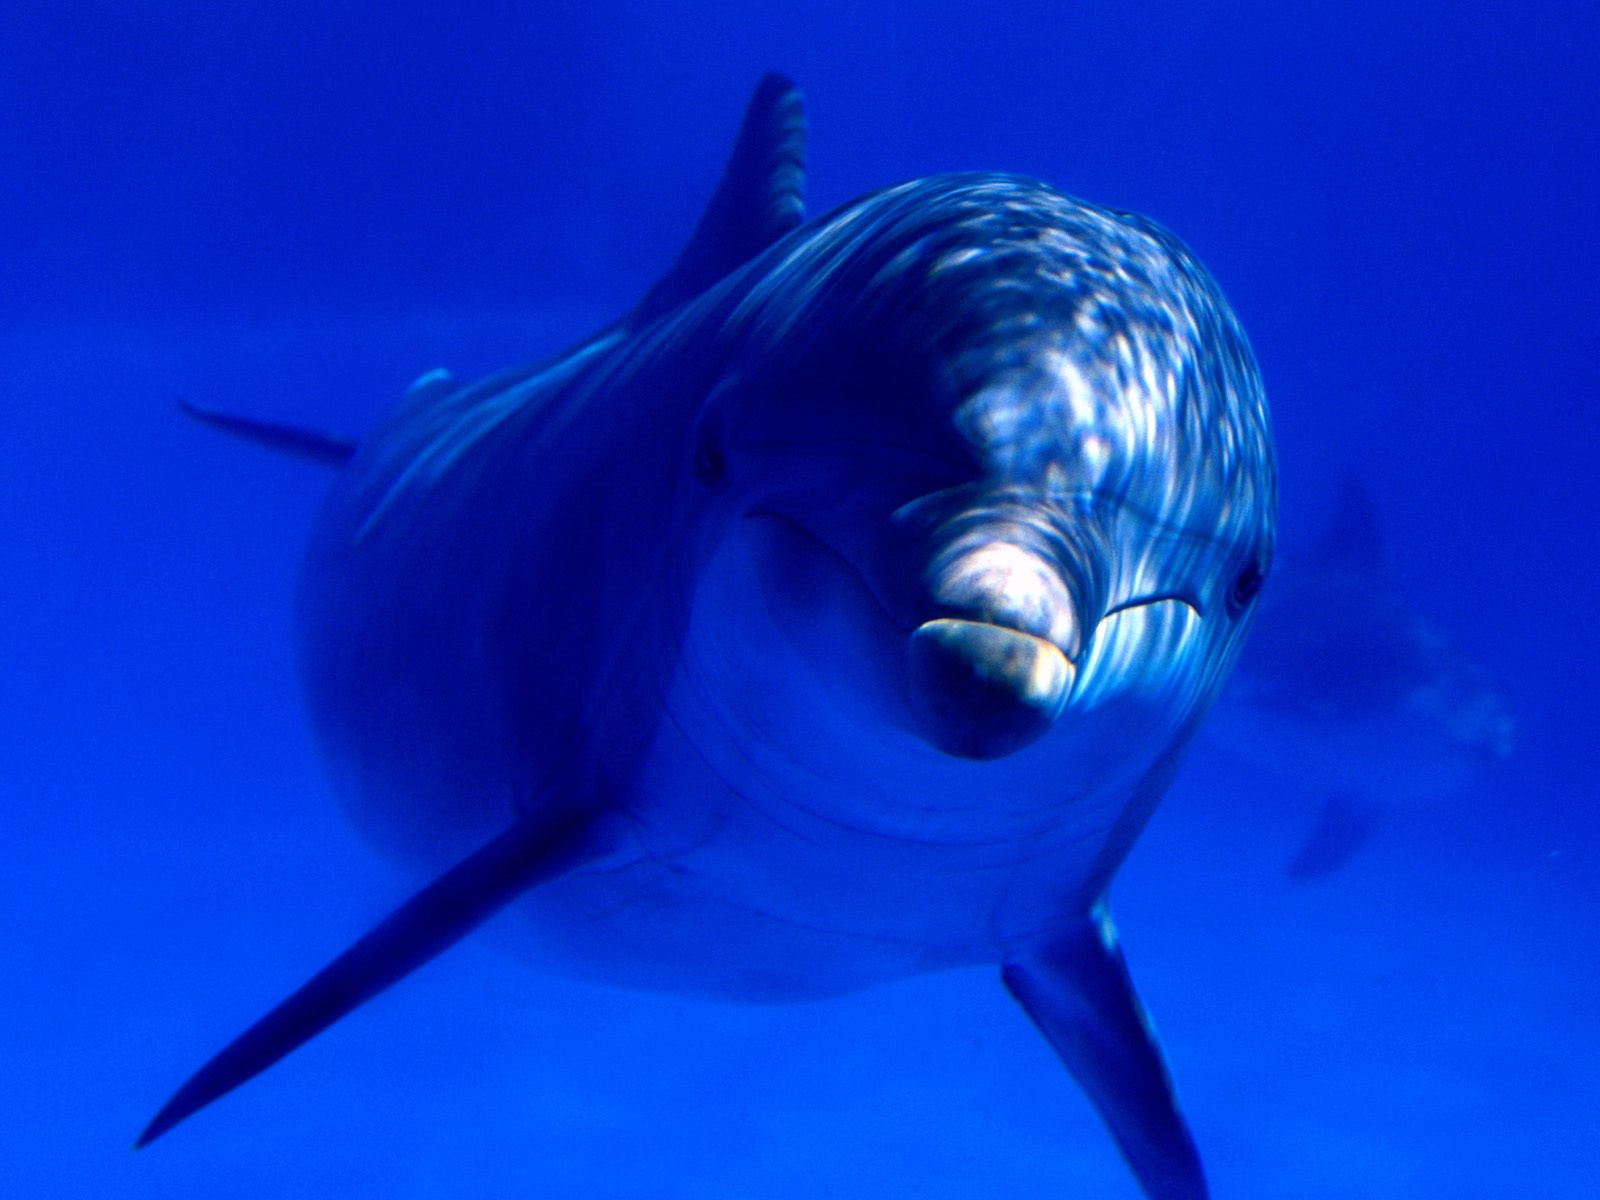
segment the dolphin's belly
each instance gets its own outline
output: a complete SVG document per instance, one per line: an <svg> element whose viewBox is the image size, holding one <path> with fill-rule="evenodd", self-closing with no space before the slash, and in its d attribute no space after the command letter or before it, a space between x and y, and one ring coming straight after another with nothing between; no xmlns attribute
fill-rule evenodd
<svg viewBox="0 0 1600 1200"><path fill-rule="evenodd" d="M812 682L769 643L764 656L737 638L715 608L703 607L691 622L678 669L627 792L628 844L620 854L529 893L518 905L542 963L628 986L710 993L743 1000L796 999L835 994L929 970L1006 961L1082 916L1104 882L1106 845L1143 780L1137 759L1120 775L1092 748L1120 746L1092 721L1097 737L1048 739L1001 764L961 762L933 752L908 731L884 729L820 682L826 696L806 696ZM1095 779L1098 786L1074 788L1073 780ZM754 668L744 673L718 651Z"/></svg>
<svg viewBox="0 0 1600 1200"><path fill-rule="evenodd" d="M828 620L829 606L849 599L848 582L795 622L776 621L757 563L770 522L725 541L705 568L663 692L652 702L649 740L630 771L623 796L630 844L616 856L527 894L518 904L542 962L607 981L655 989L706 992L742 999L786 999L833 994L945 966L1010 961L1083 916L1103 888L1119 852L1113 839L1160 751L1175 736L1165 706L1134 696L1092 703L1075 723L998 762L965 761L939 752L894 718L892 664L879 651L873 617Z"/></svg>
<svg viewBox="0 0 1600 1200"><path fill-rule="evenodd" d="M825 995L944 966L1007 961L1083 915L1098 897L1120 852L1113 839L1161 749L1175 737L1165 705L1139 697L1095 700L1075 723L998 762L967 761L938 752L895 716L895 632L888 629L891 654L880 653L881 621L827 562L803 561L804 573L825 587L794 620L760 568L775 522L747 523L705 564L667 683L654 704L649 741L630 772L624 795L631 843L620 855L542 887L518 902L542 961L614 982L759 999Z"/></svg>
<svg viewBox="0 0 1600 1200"><path fill-rule="evenodd" d="M1084 805L1078 829L1060 826L984 843L932 842L853 829L797 809L774 813L727 784L675 722L663 722L639 774L627 845L619 855L536 890L517 903L522 932L543 965L624 986L707 993L740 1000L795 1000L832 995L930 970L1002 960L1081 914L1073 895L1088 877L1114 815L1108 806Z"/></svg>

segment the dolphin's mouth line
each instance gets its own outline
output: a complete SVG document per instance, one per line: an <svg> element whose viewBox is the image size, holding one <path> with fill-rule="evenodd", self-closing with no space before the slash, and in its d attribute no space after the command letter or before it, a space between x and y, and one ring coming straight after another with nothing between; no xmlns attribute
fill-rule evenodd
<svg viewBox="0 0 1600 1200"><path fill-rule="evenodd" d="M773 519L806 538L811 544L822 549L872 598L881 616L899 633L908 637L929 621L947 617L1009 633L1026 634L1032 632L999 622L990 621L952 610L948 612L930 611L925 617L898 615L867 576L847 554L791 515L775 508L756 508L745 513L746 520L762 518ZM1138 598L1118 605L1104 615L1168 599L1178 599L1200 614L1199 603L1184 595L1174 593ZM1067 661L1075 663L1085 656L1081 649L1077 654L1066 654Z"/></svg>
<svg viewBox="0 0 1600 1200"><path fill-rule="evenodd" d="M1203 606L1198 599L1189 594L1181 592L1165 592L1138 597L1112 605L1103 613L1102 620L1122 612L1168 601L1176 602L1190 609L1197 618L1204 619L1206 614Z"/></svg>
<svg viewBox="0 0 1600 1200"><path fill-rule="evenodd" d="M885 596L851 551L871 553L871 543L838 546L775 506L748 509L746 518L768 516L778 519L778 528L800 534L805 545L826 552L812 570L842 570L841 578L866 593L857 600L878 632L871 639L884 654L873 653L897 699L897 709L908 730L933 749L951 757L982 762L1007 756L1033 743L1051 729L1066 708L1076 684L1084 644L1037 629L954 603L895 605L893 596ZM893 647L880 639L892 634Z"/></svg>
<svg viewBox="0 0 1600 1200"><path fill-rule="evenodd" d="M902 637L911 638L926 622L913 615L898 615L851 557L802 522L780 509L762 507L746 511L744 519L772 519L820 549L870 597L879 616ZM1102 622L1118 614L1166 602L1175 602L1187 608L1198 621L1207 618L1206 605L1193 593L1174 590L1139 595L1110 605L1086 631L1078 653L1065 655L1066 660L1074 669L1081 668L1088 659L1096 630ZM960 619L1008 633L1028 633L997 622L984 621L967 616Z"/></svg>

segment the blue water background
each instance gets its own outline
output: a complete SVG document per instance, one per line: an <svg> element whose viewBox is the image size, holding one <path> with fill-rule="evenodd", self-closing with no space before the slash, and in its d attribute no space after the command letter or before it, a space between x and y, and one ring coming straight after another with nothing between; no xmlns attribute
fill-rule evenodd
<svg viewBox="0 0 1600 1200"><path fill-rule="evenodd" d="M152 1149L132 1154L130 1140L185 1073L391 906L411 886L358 841L333 806L302 719L292 652L293 575L326 478L183 423L178 396L359 432L421 370L485 371L553 349L631 304L692 228L755 78L778 67L806 88L812 128L812 212L892 181L952 169L1011 169L1167 223L1209 264L1234 304L1261 359L1278 425L1286 541L1307 538L1352 466L1379 497L1407 594L1498 678L1518 716L1516 755L1459 803L1395 815L1369 852L1332 880L1296 887L1282 869L1310 810L1201 747L1114 889L1127 945L1220 1198L1580 1197L1600 1194L1600 842L1595 741L1600 420L1597 416L1600 11L1590 4L764 3L161 3L48 5L19 0L0 21L0 651L0 963L0 1194L9 1196L1134 1197L1135 1189L1080 1095L987 971L928 977L827 1004L768 1009L618 992L554 978L477 937Z"/></svg>

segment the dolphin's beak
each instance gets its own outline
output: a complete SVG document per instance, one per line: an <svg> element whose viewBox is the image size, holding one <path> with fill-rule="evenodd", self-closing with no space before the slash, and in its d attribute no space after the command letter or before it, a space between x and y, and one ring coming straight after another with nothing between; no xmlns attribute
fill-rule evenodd
<svg viewBox="0 0 1600 1200"><path fill-rule="evenodd" d="M1097 617L1099 589L1090 567L1105 556L1092 541L1092 527L1055 520L1049 508L1028 498L1001 497L968 504L936 525L924 575L925 607L909 642L909 708L920 735L941 752L966 759L993 760L1018 752L1044 735L1065 709L1076 682L1078 660Z"/></svg>
<svg viewBox="0 0 1600 1200"><path fill-rule="evenodd" d="M980 760L998 759L1024 748L1047 731L1065 706L1077 675L1075 667L1055 644L1033 635L981 621L941 618L924 623L913 632L909 647L912 710L924 736L937 749L957 757Z"/></svg>

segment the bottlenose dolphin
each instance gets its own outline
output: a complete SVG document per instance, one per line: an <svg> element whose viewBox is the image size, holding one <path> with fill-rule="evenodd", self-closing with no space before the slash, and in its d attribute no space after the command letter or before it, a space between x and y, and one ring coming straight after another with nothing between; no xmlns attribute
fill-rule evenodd
<svg viewBox="0 0 1600 1200"><path fill-rule="evenodd" d="M943 175L888 188L804 223L802 104L792 84L773 75L758 86L716 195L677 263L630 314L558 358L467 385L430 372L359 445L212 412L213 423L319 461L345 459L310 544L303 586L304 671L312 713L339 791L360 827L435 880L203 1067L152 1120L141 1145L249 1078L510 905L543 962L596 980L752 1000L819 998L934 969L990 963L1086 1091L1151 1197L1204 1197L1204 1178L1106 908L1107 885L1155 806L1241 644L1273 553L1276 482L1266 405L1247 341L1212 279L1174 237L1150 221L1079 202L1033 180L1000 174Z"/></svg>
<svg viewBox="0 0 1600 1200"><path fill-rule="evenodd" d="M1438 626L1417 612L1396 579L1378 507L1368 488L1352 474L1342 481L1334 511L1317 540L1284 558L1237 670L1223 691L1207 733L1261 777L1278 781L1275 791L1305 796L1318 807L1310 833L1289 862L1288 873L1299 880L1324 876L1341 868L1370 841L1385 812L1393 808L1447 801L1469 789L1511 752L1515 724L1509 705L1484 666L1461 650Z"/></svg>

